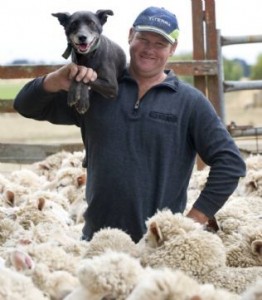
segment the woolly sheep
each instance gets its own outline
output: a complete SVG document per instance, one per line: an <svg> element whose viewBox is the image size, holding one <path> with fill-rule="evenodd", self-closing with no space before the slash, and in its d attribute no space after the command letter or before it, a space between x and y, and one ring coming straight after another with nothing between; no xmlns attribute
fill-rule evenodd
<svg viewBox="0 0 262 300"><path fill-rule="evenodd" d="M133 256L137 255L136 245L128 234L121 230L116 228L103 228L94 234L90 242L87 243L86 250L83 258L90 258L94 256L100 255L109 250L128 253Z"/></svg>
<svg viewBox="0 0 262 300"><path fill-rule="evenodd" d="M249 155L251 156L247 157L245 161L247 169L246 176L242 179L240 181L234 193L236 195L240 195L245 196L249 195L260 196L261 198L262 194L262 156L260 155Z"/></svg>
<svg viewBox="0 0 262 300"><path fill-rule="evenodd" d="M250 155L250 156L246 158L245 162L248 170L261 170L262 168L262 155L258 154L256 155Z"/></svg>
<svg viewBox="0 0 262 300"><path fill-rule="evenodd" d="M203 230L203 226L192 219L186 217L179 213L174 214L169 210L164 210L158 212L146 222L147 231L138 244L138 250L140 254L141 261L143 265L148 265L155 268L166 266L172 268L178 268L184 271L188 274L194 276L204 275L212 270L225 265L226 256L225 255L225 249L220 238L212 233Z"/></svg>
<svg viewBox="0 0 262 300"><path fill-rule="evenodd" d="M81 258L82 257L75 257L67 253L60 247L49 242L41 244L32 244L25 247L25 251L29 254L36 263L42 263L46 265L51 272L63 270L68 272L72 274L72 275L76 275L77 269L78 264Z"/></svg>
<svg viewBox="0 0 262 300"><path fill-rule="evenodd" d="M201 285L195 280L186 275L184 272L177 270L178 271L173 271L167 268L160 269L150 270L145 274L141 280L136 286L132 292L128 297L127 300L160 300L164 299L175 300L185 300L189 299L202 300L237 300L241 298L237 295L229 292L225 290L219 289L215 289L213 285L207 284Z"/></svg>
<svg viewBox="0 0 262 300"><path fill-rule="evenodd" d="M229 267L225 266L211 271L210 273L198 278L199 281L203 283L209 283L213 284L217 288L223 288L234 293L240 294L244 292L248 287L262 277L262 267L251 267L247 268L233 267Z"/></svg>
<svg viewBox="0 0 262 300"><path fill-rule="evenodd" d="M34 263L31 257L25 252L21 250L17 249L14 249L9 252L8 260L7 258L6 262L6 266L13 266L17 271L21 271L31 269L35 268L34 267Z"/></svg>
<svg viewBox="0 0 262 300"><path fill-rule="evenodd" d="M33 190L41 188L45 183L46 185L46 179L44 176L40 176L31 170L27 169L20 169L22 170L17 170L12 172L8 177L10 181L25 187L27 187Z"/></svg>
<svg viewBox="0 0 262 300"><path fill-rule="evenodd" d="M31 170L38 174L39 175L43 175L49 180L53 180L55 176L58 169L60 169L63 160L67 158L69 154L70 153L65 151L61 151L47 157L46 159L38 162L33 163L31 166Z"/></svg>
<svg viewBox="0 0 262 300"><path fill-rule="evenodd" d="M60 224L66 226L71 224L72 222L67 211L62 208L62 206L54 202L41 197L40 198L34 199L26 205L20 207L16 212L17 222L21 225L26 229L31 227L33 223L35 225L44 222L50 222Z"/></svg>
<svg viewBox="0 0 262 300"><path fill-rule="evenodd" d="M79 284L78 278L64 270L49 270L51 269L43 258L44 263L40 262L38 258L35 257L35 262L32 258L27 252L20 250L16 249L11 251L8 258L5 263L5 265L15 269L16 271L21 272L26 275L30 276L35 286L45 293L45 294L50 296L50 299L57 300L63 299L66 295L72 292ZM48 256L52 256L54 254L49 252ZM56 261L57 259L55 256L54 258Z"/></svg>
<svg viewBox="0 0 262 300"><path fill-rule="evenodd" d="M64 300L82 300L86 299L93 300L101 300L103 297L111 299L126 300L127 296L130 294L134 287L139 281L144 271L138 260L128 255L130 254L111 251L108 251L103 254L96 256L91 259L84 259L81 266L79 269L78 276L81 286L66 297Z"/></svg>
<svg viewBox="0 0 262 300"><path fill-rule="evenodd" d="M150 218L146 223L148 229L147 232L138 244L140 253L141 261L143 265L150 266L154 268L158 268L166 266L174 269L178 268L187 274L194 277L202 283L212 283L217 288L223 288L235 293L239 294L245 290L248 285L255 281L257 277L262 276L262 267L244 268L232 268L226 266L226 252L224 247L220 238L214 234L203 230L199 226L186 232L184 229L188 227L183 224L195 224L192 220L179 214L172 214L169 210L165 210ZM183 220L183 222L176 222L173 220ZM172 234L172 226L174 234Z"/></svg>
<svg viewBox="0 0 262 300"><path fill-rule="evenodd" d="M241 235L241 239L227 247L227 266L240 267L262 266L262 224L258 224L255 226L243 226L239 228L239 234Z"/></svg>
<svg viewBox="0 0 262 300"><path fill-rule="evenodd" d="M19 300L23 299L30 300L42 300L47 299L41 291L37 289L30 278L22 274L7 268L2 268L0 271L0 299L6 299Z"/></svg>
<svg viewBox="0 0 262 300"><path fill-rule="evenodd" d="M79 286L79 282L77 278L68 272L62 270L58 271L50 272L47 266L42 263L36 264L35 268L26 274L31 277L34 284L37 287L47 295L49 299L55 300L59 300L63 299L75 289Z"/></svg>
<svg viewBox="0 0 262 300"><path fill-rule="evenodd" d="M242 295L241 300L261 300L262 298L262 278L260 278L253 284L248 288L247 289Z"/></svg>
<svg viewBox="0 0 262 300"><path fill-rule="evenodd" d="M22 226L21 226L14 220L10 219L6 217L7 218L0 218L0 233L1 231L0 238L0 245L2 245L11 237L13 233L20 232L20 234L23 229Z"/></svg>

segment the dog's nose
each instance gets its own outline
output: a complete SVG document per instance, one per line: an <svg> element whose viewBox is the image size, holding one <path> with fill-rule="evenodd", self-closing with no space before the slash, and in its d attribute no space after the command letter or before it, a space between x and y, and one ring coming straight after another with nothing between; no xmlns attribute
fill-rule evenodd
<svg viewBox="0 0 262 300"><path fill-rule="evenodd" d="M84 35L80 35L79 37L78 35L78 39L80 43L85 43L87 39L88 38Z"/></svg>

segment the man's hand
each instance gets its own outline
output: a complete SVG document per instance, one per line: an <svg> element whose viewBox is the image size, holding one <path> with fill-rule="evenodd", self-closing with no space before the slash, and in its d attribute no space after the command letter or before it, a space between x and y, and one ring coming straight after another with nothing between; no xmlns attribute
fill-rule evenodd
<svg viewBox="0 0 262 300"><path fill-rule="evenodd" d="M63 90L68 91L72 80L76 80L77 82L81 82L81 81L87 84L87 83L91 81L95 81L97 78L97 74L93 69L82 66L77 65L73 63L64 66L55 71L48 74L45 78L43 84L43 88L48 92L57 92L61 90Z"/></svg>
<svg viewBox="0 0 262 300"><path fill-rule="evenodd" d="M204 214L198 210L194 208L193 208L188 212L187 217L189 217L202 224L206 224L208 222L209 218L210 217L208 217Z"/></svg>

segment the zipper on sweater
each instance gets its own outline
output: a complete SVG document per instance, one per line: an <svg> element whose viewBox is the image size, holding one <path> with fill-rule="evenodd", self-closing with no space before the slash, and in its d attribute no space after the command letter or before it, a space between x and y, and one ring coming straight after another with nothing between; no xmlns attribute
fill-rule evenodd
<svg viewBox="0 0 262 300"><path fill-rule="evenodd" d="M135 103L134 107L134 111L137 112L139 108L140 104L140 99L138 99Z"/></svg>

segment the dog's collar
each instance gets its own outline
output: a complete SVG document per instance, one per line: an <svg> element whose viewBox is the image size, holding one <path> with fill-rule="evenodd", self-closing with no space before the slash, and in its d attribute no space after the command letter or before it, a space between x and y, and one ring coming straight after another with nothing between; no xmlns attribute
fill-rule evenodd
<svg viewBox="0 0 262 300"><path fill-rule="evenodd" d="M65 57L63 58L68 59L70 56L73 49L72 45L70 44L72 43L68 43L67 47L63 54L62 53L62 57ZM100 39L98 39L98 40L91 48L89 52L92 52L98 48L100 43Z"/></svg>
<svg viewBox="0 0 262 300"><path fill-rule="evenodd" d="M62 53L62 57L65 57L63 58L68 59L70 56L73 48L71 44L72 43L68 43L67 47L63 54Z"/></svg>

